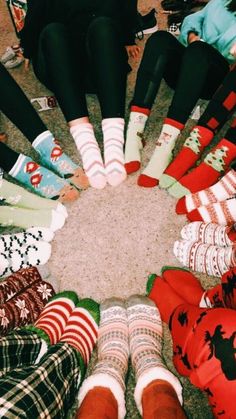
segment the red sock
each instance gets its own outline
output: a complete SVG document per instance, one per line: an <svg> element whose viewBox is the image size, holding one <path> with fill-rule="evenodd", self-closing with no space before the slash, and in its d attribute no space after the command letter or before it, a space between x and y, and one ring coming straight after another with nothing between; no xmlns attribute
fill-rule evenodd
<svg viewBox="0 0 236 419"><path fill-rule="evenodd" d="M76 419L118 419L118 405L116 400L112 392L109 388L102 387L96 387L96 385L93 389L88 392L81 405L77 412ZM91 407L93 406L97 407L94 409Z"/></svg>
<svg viewBox="0 0 236 419"><path fill-rule="evenodd" d="M223 298L225 305L227 308L236 309L236 266L228 271L224 274L223 275L221 279L222 285L222 290Z"/></svg>
<svg viewBox="0 0 236 419"><path fill-rule="evenodd" d="M190 173L182 177L179 181L179 183L191 192L196 192L206 188L210 186L216 182L222 173L224 173L229 165L236 157L236 145L226 139L222 139L216 147L209 153L207 155L203 162L195 169Z"/></svg>

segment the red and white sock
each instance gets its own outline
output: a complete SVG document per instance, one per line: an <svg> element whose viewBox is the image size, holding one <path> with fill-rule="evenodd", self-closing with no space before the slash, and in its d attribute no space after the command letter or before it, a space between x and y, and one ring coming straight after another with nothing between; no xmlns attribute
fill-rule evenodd
<svg viewBox="0 0 236 419"><path fill-rule="evenodd" d="M107 118L102 120L102 127L104 143L104 151L105 169L107 181L111 186L117 186L121 183L126 179L126 171L124 165L124 155L123 151L124 141L124 118Z"/></svg>
<svg viewBox="0 0 236 419"><path fill-rule="evenodd" d="M231 228L227 226L222 226L215 223L206 223L199 221L195 221L190 223L189 223L182 228L180 233L182 238L189 241L198 241L207 244L215 245L220 246L231 246L235 243L229 235L231 232Z"/></svg>
<svg viewBox="0 0 236 419"><path fill-rule="evenodd" d="M150 113L149 109L137 107L132 105L126 134L125 153L125 168L128 175L140 169L141 161L141 157L140 152L144 146L143 134L148 117Z"/></svg>
<svg viewBox="0 0 236 419"><path fill-rule="evenodd" d="M183 214L191 211L197 208L218 202L223 201L232 196L236 193L236 171L232 169L224 175L217 183L210 187L199 192L194 193L181 198L178 202L176 206L176 214Z"/></svg>
<svg viewBox="0 0 236 419"><path fill-rule="evenodd" d="M216 223L222 225L229 225L236 222L236 198L234 197L221 202L220 202L206 206L202 206L194 210L187 214L187 218L191 221L198 221L211 222Z"/></svg>
<svg viewBox="0 0 236 419"><path fill-rule="evenodd" d="M94 134L93 126L89 123L83 123L77 125L70 128L70 132L75 141L77 147L81 155L84 170L89 180L91 186L97 189L101 189L105 187L106 183L106 177L105 170L100 150Z"/></svg>

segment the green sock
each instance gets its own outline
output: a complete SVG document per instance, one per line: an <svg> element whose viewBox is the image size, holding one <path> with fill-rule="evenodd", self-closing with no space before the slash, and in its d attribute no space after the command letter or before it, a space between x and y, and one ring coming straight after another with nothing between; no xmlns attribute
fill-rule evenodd
<svg viewBox="0 0 236 419"><path fill-rule="evenodd" d="M44 227L52 229L54 231L62 227L65 221L65 219L63 215L57 211L48 209L36 210L22 208L10 206L0 206L0 222L1 226L15 226L20 227L26 229L32 227Z"/></svg>

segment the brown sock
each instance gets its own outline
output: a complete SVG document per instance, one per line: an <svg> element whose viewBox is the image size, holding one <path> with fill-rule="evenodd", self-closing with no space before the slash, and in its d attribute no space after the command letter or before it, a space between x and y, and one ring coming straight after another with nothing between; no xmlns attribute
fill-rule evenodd
<svg viewBox="0 0 236 419"><path fill-rule="evenodd" d="M153 381L144 389L142 397L143 419L186 419L186 416L181 406L176 393L174 389L171 384L164 380L159 379Z"/></svg>
<svg viewBox="0 0 236 419"><path fill-rule="evenodd" d="M89 391L83 401L78 411L77 412L76 419L118 419L118 405L116 400L113 394L110 389L103 387L98 386Z"/></svg>

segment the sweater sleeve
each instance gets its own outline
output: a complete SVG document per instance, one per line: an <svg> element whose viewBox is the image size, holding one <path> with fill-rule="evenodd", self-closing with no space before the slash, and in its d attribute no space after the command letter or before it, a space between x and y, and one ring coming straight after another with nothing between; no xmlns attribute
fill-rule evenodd
<svg viewBox="0 0 236 419"><path fill-rule="evenodd" d="M202 35L202 28L204 20L205 14L205 10L208 5L206 5L203 9L199 11L187 16L183 21L179 38L178 38L181 43L185 46L189 45L188 44L188 36L189 32L195 32L201 39Z"/></svg>

